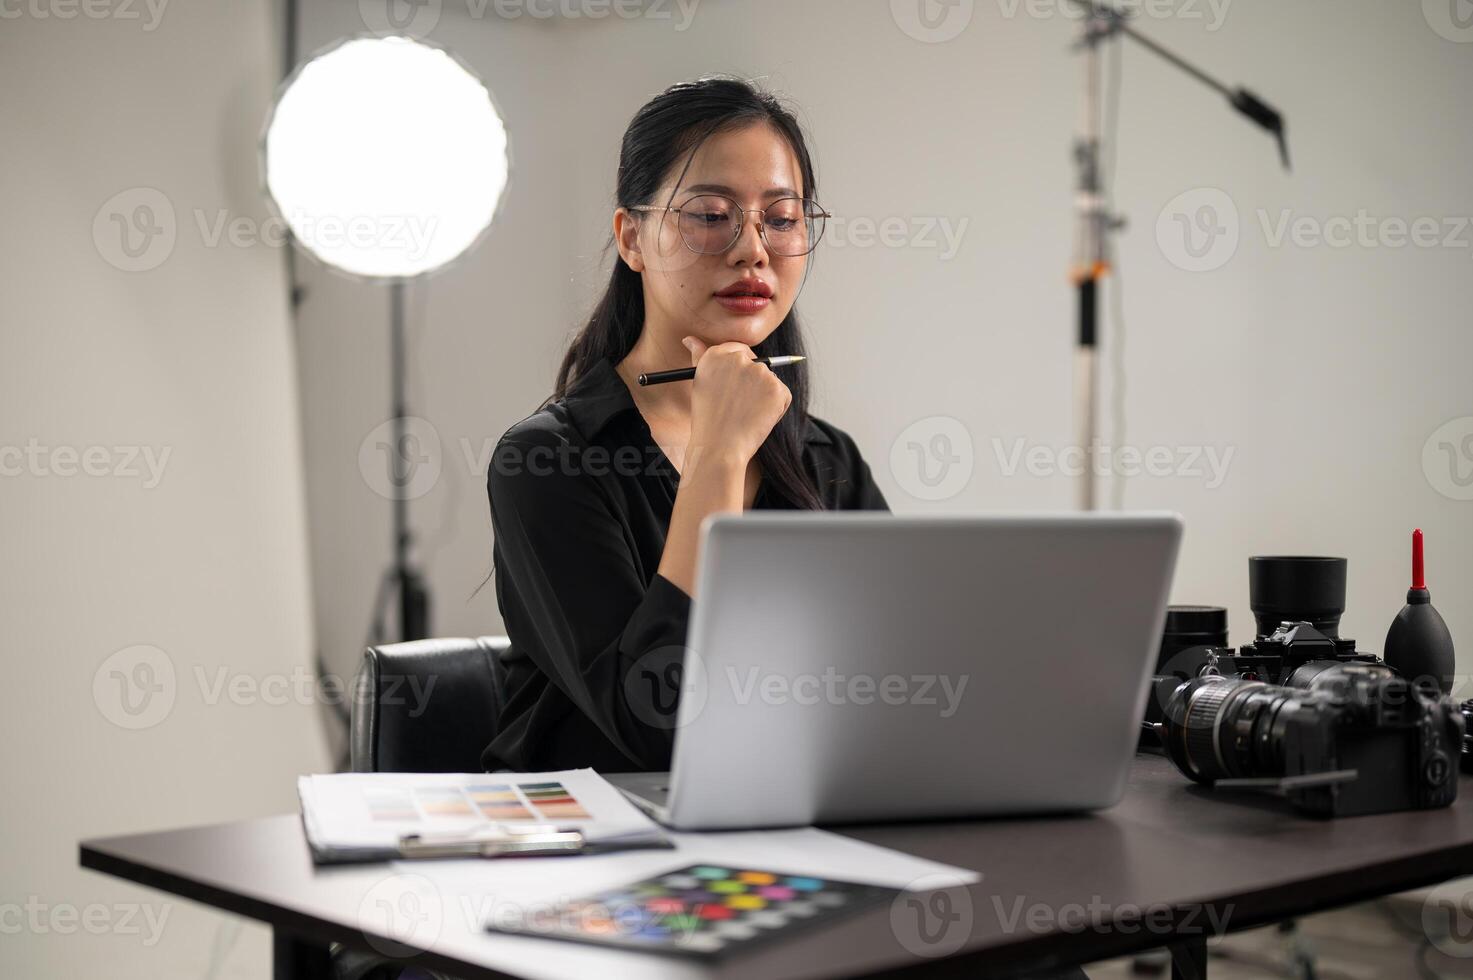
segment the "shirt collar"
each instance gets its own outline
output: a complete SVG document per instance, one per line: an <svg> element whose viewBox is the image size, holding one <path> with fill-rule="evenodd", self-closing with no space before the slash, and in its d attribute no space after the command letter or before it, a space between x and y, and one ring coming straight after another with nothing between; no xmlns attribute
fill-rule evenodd
<svg viewBox="0 0 1473 980"><path fill-rule="evenodd" d="M570 416L585 438L591 442L612 419L626 411L637 409L627 386L617 372L612 361L608 359L600 359L594 366L574 381L562 399ZM823 445L831 444L832 440L809 416L804 442Z"/></svg>

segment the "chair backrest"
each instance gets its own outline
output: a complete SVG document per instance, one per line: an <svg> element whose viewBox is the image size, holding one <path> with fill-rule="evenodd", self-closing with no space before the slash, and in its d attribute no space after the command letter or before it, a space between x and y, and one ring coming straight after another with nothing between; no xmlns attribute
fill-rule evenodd
<svg viewBox="0 0 1473 980"><path fill-rule="evenodd" d="M352 770L358 772L481 772L480 753L494 736L503 698L497 680L496 658L511 647L507 637L488 636L471 639L427 639L367 648L354 684L350 713L350 750Z"/></svg>

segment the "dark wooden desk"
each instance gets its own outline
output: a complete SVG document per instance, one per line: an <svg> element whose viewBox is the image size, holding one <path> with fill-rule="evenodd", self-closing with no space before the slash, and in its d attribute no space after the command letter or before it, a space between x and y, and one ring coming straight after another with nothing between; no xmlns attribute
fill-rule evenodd
<svg viewBox="0 0 1473 980"><path fill-rule="evenodd" d="M1096 815L834 828L866 841L982 872L982 882L917 915L941 914L934 922L902 922L892 909L876 909L707 970L673 958L609 950L605 980L625 975L664 978L871 976L971 977L1050 969L1172 944L1182 977L1205 970L1205 936L1218 931L1235 931L1473 873L1473 780L1463 776L1459 802L1451 808L1320 822L1295 815L1276 799L1211 795L1185 781L1163 758L1141 755L1135 762L1128 792L1121 805ZM81 865L269 923L275 931L278 975L309 972L322 966L313 944L333 940L369 950L357 913L367 888L385 876L382 866L314 868L296 815L82 842ZM547 971L506 973L504 937L491 936L448 916L444 928L413 961L464 977L553 976ZM551 942L510 937L511 942Z"/></svg>

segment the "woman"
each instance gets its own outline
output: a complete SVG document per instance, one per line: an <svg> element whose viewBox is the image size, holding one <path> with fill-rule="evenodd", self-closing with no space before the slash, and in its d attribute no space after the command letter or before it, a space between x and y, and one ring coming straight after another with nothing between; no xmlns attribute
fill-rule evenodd
<svg viewBox="0 0 1473 980"><path fill-rule="evenodd" d="M889 510L851 436L808 413L807 364L770 368L753 358L805 352L794 303L824 225L812 163L800 125L775 98L738 79L708 78L671 87L638 111L622 139L612 243L619 249L610 284L562 363L552 399L501 437L488 472L497 599L513 649L502 662L504 702L497 735L482 755L486 769L549 770L587 766L601 771L668 770L673 742L673 714L695 580L699 528L706 515L752 509ZM640 373L694 365L694 380L640 387Z"/></svg>

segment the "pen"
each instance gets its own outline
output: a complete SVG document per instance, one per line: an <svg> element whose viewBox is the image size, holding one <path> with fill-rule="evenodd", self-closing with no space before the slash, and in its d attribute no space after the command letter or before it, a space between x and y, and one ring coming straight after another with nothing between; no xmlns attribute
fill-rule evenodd
<svg viewBox="0 0 1473 980"><path fill-rule="evenodd" d="M638 383L642 386L693 379L697 371L694 367L683 368L638 375ZM754 362L764 363L773 368L797 363L806 359L803 355L780 355L754 358Z"/></svg>

